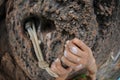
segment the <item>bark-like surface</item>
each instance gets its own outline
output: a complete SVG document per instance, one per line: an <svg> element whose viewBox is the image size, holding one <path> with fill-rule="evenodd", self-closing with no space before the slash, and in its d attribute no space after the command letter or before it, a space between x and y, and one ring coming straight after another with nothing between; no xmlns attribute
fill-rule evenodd
<svg viewBox="0 0 120 80"><path fill-rule="evenodd" d="M25 23L28 21L33 21L35 24L37 32L38 37L42 42L41 46L43 55L44 55L44 59L50 64L58 57L62 57L64 49L64 45L67 40L72 39L76 37L82 40L93 50L94 56L95 56L98 68L97 79L100 80L116 79L119 76L120 72L120 58L115 57L120 54L120 26L119 28L120 22L120 1L118 0L102 0L104 1L98 0L44 0L0 0L0 28L1 26L0 33L0 80L50 80L54 80L46 71L39 68L37 62L38 62L34 52L34 50L28 34L26 30L25 29Z"/></svg>

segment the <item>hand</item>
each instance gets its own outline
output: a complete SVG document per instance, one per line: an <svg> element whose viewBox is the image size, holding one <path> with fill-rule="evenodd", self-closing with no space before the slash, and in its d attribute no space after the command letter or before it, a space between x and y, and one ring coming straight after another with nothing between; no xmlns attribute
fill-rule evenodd
<svg viewBox="0 0 120 80"><path fill-rule="evenodd" d="M76 38L70 41L67 41L67 43L65 47L64 56L61 58L62 62L71 68L76 71L80 70L84 68L88 69L89 73L89 76L93 79L91 80L95 80L96 76L97 69L94 57L93 56L91 49L85 44L80 40Z"/></svg>
<svg viewBox="0 0 120 80"><path fill-rule="evenodd" d="M62 67L61 62L59 58L58 58L54 61L56 62L53 62L51 66L51 70L57 74L58 74L59 77L55 79L58 80L64 80L68 77L69 73L73 70L70 68L68 68L66 69Z"/></svg>

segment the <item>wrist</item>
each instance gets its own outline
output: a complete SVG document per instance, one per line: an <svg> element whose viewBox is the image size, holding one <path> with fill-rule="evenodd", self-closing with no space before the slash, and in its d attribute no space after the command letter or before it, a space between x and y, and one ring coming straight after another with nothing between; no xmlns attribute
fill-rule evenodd
<svg viewBox="0 0 120 80"><path fill-rule="evenodd" d="M94 75L95 73L96 75L97 69L96 62L94 58L92 62L93 63L90 63L88 67L88 71L89 73Z"/></svg>
<svg viewBox="0 0 120 80"><path fill-rule="evenodd" d="M88 70L88 75L91 79L92 80L96 80L96 78L97 68L95 59L93 59L93 61L89 64L87 68Z"/></svg>

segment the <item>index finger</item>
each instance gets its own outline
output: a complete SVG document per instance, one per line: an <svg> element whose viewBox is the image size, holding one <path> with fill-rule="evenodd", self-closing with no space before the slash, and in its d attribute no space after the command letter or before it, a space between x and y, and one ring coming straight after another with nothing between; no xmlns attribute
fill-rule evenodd
<svg viewBox="0 0 120 80"><path fill-rule="evenodd" d="M89 49L87 45L82 41L76 38L75 38L71 41L82 50L85 51Z"/></svg>

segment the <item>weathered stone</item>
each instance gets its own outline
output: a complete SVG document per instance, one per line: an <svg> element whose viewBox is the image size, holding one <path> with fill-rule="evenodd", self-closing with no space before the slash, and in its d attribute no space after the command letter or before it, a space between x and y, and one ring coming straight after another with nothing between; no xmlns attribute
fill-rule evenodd
<svg viewBox="0 0 120 80"><path fill-rule="evenodd" d="M109 0L102 0L104 1L98 0L91 1L89 0L55 0L18 0L12 1L14 0L9 0L5 2L2 5L7 5L6 9L7 10L2 13L7 13L1 15L1 11L0 14L0 18L2 16L7 16L0 19L3 21L0 21L1 25L0 26L2 28L0 31L0 44L1 42L0 49L0 58L1 63L0 64L5 68L3 69L7 68L7 70L3 70L3 74L0 68L0 73L1 79L6 79L3 77L7 76L9 79L14 80L18 80L19 78L22 80L54 80L46 71L39 68L38 65L38 61L34 53L33 47L27 32L25 29L25 23L28 21L34 21L36 28L38 37L42 42L41 46L43 55L44 55L44 59L50 64L58 57L62 56L63 55L64 47L66 41L75 37L76 37L84 41L93 51L98 67L98 71L97 76L98 80L107 79L115 79L119 76L120 72L120 69L119 64L120 58L118 58L115 62L111 56L115 57L119 53L120 47L120 33L120 26L119 28L120 22L119 23L120 17L119 18L120 11L120 7L118 3L118 1L113 0L107 1ZM10 64L12 65L8 68L7 64L8 65L11 65ZM7 28L7 32L1 30L6 30ZM0 5L0 10L1 10L1 3ZM16 76L14 76L10 74L14 74ZM6 55L7 57L9 59L6 59ZM14 68L15 70L17 72L14 72ZM9 52L9 55L8 53L4 52ZM5 8L5 6L2 7Z"/></svg>

